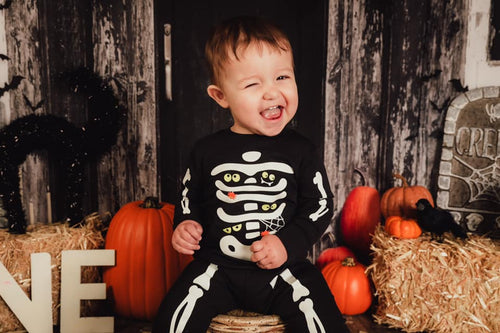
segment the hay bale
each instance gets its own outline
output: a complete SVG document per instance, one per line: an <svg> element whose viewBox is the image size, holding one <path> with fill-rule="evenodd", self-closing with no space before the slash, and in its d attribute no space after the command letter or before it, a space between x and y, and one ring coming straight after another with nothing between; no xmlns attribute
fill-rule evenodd
<svg viewBox="0 0 500 333"><path fill-rule="evenodd" d="M59 323L61 250L86 250L104 248L104 239L101 232L103 227L102 221L99 215L93 214L86 218L87 223L78 228L71 228L66 224L39 224L29 229L26 234L18 235L13 235L4 230L0 230L0 261L30 298L31 286L31 261L30 257L31 253L49 252L51 256L52 266L52 296L53 324ZM0 297L0 332L5 332L22 329L23 327L17 318L11 311L5 302ZM97 267L83 267L82 272L82 283L100 282L100 274ZM82 316L93 312L91 301L84 301L82 308Z"/></svg>
<svg viewBox="0 0 500 333"><path fill-rule="evenodd" d="M229 312L230 313L219 315L213 318L207 331L207 333L220 333L243 332L251 332L272 333L285 332L285 325L279 316L275 315L264 315L257 313L245 311L237 309Z"/></svg>
<svg viewBox="0 0 500 333"><path fill-rule="evenodd" d="M367 270L373 281L379 304L373 318L380 324L384 324L410 332L500 332L500 249L498 241L471 234L468 240L456 240L447 234L442 243L432 240L427 233L416 239L407 240L391 237L379 226L374 234L372 248L374 252L374 260Z"/></svg>

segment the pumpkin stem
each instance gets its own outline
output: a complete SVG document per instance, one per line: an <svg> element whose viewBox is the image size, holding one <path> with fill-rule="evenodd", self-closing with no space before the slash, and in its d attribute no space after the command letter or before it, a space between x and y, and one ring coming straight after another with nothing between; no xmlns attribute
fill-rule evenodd
<svg viewBox="0 0 500 333"><path fill-rule="evenodd" d="M356 173L360 175L361 179L361 186L365 186L367 182L366 183L366 179L363 173L359 169L355 168L353 171L353 173Z"/></svg>
<svg viewBox="0 0 500 333"><path fill-rule="evenodd" d="M356 263L353 257L346 257L342 262L342 266L352 267L356 266Z"/></svg>
<svg viewBox="0 0 500 333"><path fill-rule="evenodd" d="M149 208L160 209L164 206L161 204L160 203L158 197L154 197L150 196L152 197L146 197L142 204L138 205L142 208Z"/></svg>
<svg viewBox="0 0 500 333"><path fill-rule="evenodd" d="M403 184L403 187L407 187L409 186L406 179L402 176L398 174L394 173L393 172L393 177L398 179L402 180Z"/></svg>

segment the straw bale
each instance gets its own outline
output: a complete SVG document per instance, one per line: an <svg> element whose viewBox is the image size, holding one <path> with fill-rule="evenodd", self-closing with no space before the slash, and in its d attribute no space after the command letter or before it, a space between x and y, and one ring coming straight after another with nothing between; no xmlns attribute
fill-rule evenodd
<svg viewBox="0 0 500 333"><path fill-rule="evenodd" d="M103 226L102 219L99 215L93 214L86 217L82 226L77 228L72 228L65 224L60 223L48 224L38 224L29 228L26 234L17 235L11 234L4 230L0 230L0 261L10 273L29 298L31 291L31 260L30 255L34 253L47 252L51 257L52 279L53 323L57 324L59 320L60 296L60 286L61 250L86 250L104 248L104 239L102 233ZM4 301L0 297L0 332L5 332L23 329L22 325ZM97 267L83 267L81 279L83 283L99 282L101 278ZM93 312L91 301L83 301L82 306L82 316Z"/></svg>
<svg viewBox="0 0 500 333"><path fill-rule="evenodd" d="M389 236L380 226L376 229L373 239L372 248L374 252L373 263L366 269L373 282L378 298L378 305L374 317L376 322L411 332L500 332L500 245L498 241L481 236L470 234L467 240L456 239L447 234L442 243L435 241L427 233L416 239L400 239Z"/></svg>

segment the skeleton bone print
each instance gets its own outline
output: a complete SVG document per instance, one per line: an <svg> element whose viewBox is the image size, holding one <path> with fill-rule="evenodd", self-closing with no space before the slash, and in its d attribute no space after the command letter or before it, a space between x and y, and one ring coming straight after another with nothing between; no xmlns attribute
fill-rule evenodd
<svg viewBox="0 0 500 333"><path fill-rule="evenodd" d="M279 231L286 224L282 214L286 207L287 187L288 183L286 175L294 175L294 170L288 164L280 162L267 162L261 161L262 153L258 151L249 151L242 154L242 163L225 163L214 167L211 171L211 176L215 178L216 196L221 205L217 208L217 216L224 223L223 230L224 234L221 238L219 243L220 249L226 256L249 261L252 254L250 250L251 243L266 233L273 234ZM327 209L321 199L318 203L318 210L310 216L312 222L318 218L316 217L326 213ZM319 171L313 181L324 198L324 190L321 175ZM232 209L234 205L240 209Z"/></svg>

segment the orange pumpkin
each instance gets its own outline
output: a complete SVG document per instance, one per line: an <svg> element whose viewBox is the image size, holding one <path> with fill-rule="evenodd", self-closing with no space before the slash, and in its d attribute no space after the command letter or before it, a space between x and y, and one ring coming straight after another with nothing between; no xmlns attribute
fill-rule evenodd
<svg viewBox="0 0 500 333"><path fill-rule="evenodd" d="M385 229L387 233L391 235L399 238L408 239L418 238L422 233L422 231L416 220L411 219L407 219L399 216L391 216L386 219L385 224Z"/></svg>
<svg viewBox="0 0 500 333"><path fill-rule="evenodd" d="M323 268L322 273L334 297L337 305L341 313L345 315L356 315L364 313L371 305L373 298L369 280L365 273L365 266L355 261L351 256L341 261L335 261L330 263Z"/></svg>
<svg viewBox="0 0 500 333"><path fill-rule="evenodd" d="M348 257L355 257L354 253L348 248L344 246L337 246L339 247L328 248L322 251L316 261L316 267L321 270L329 263L335 261L339 261L343 260Z"/></svg>
<svg viewBox="0 0 500 333"><path fill-rule="evenodd" d="M382 196L381 203L380 203L382 215L386 218L390 216L401 216L414 219L416 218L416 204L419 199L427 199L434 208L434 202L431 194L426 187L417 185L415 186L409 186L406 179L402 176L398 174L393 174L394 178L401 179L403 183L401 187L394 187L387 190Z"/></svg>
<svg viewBox="0 0 500 333"><path fill-rule="evenodd" d="M160 203L157 198L148 197L143 201L137 201L126 204L118 211L111 221L106 237L105 249L116 249L116 265L105 270L103 274L103 280L111 290L113 299L115 303L115 313L121 316L145 320L152 320L155 316L162 299L187 264L191 261L193 257L178 254L171 245L171 240L173 229L173 222L174 206L167 203Z"/></svg>
<svg viewBox="0 0 500 333"><path fill-rule="evenodd" d="M370 252L370 246L373 234L377 225L380 223L380 196L378 191L374 188L367 186L358 186L351 191L346 199L341 213L340 228L342 238L345 243L351 249L360 257L367 256Z"/></svg>

